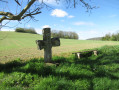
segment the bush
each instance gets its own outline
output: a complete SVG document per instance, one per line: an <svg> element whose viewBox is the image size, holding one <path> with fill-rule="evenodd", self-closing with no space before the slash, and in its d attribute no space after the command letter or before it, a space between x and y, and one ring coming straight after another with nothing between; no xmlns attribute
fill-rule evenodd
<svg viewBox="0 0 119 90"><path fill-rule="evenodd" d="M25 33L25 32L24 28L17 28L16 27L15 32L21 32Z"/></svg>
<svg viewBox="0 0 119 90"><path fill-rule="evenodd" d="M53 30L52 31L51 36L54 37L56 37L68 39L78 39L78 34L74 32L59 31Z"/></svg>
<svg viewBox="0 0 119 90"><path fill-rule="evenodd" d="M16 32L28 33L37 34L37 33L34 28L16 28L15 31Z"/></svg>
<svg viewBox="0 0 119 90"><path fill-rule="evenodd" d="M115 34L110 35L112 34L106 34L102 39L102 40L107 41L119 41L119 33L118 32Z"/></svg>

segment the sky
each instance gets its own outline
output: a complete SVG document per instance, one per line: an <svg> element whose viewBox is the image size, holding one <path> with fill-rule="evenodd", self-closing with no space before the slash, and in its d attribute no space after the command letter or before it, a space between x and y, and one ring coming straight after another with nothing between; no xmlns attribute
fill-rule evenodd
<svg viewBox="0 0 119 90"><path fill-rule="evenodd" d="M67 7L67 5L63 3L65 2L61 2L58 4L54 1L56 0L45 0L45 3L51 7L53 8L42 8L41 11L42 13L38 15L34 16L36 20L30 20L29 22L29 18L23 20L19 22L17 21L11 21L3 27L0 29L3 31L14 31L16 27L30 28L31 27L35 29L37 33L42 34L42 29L46 27L50 27L52 31L53 30L72 31L77 33L79 35L79 39L82 40L83 40L96 37L101 37L109 33L115 33L119 31L119 0L91 0L90 4L93 6L96 6L97 8L90 10L92 11L86 12L87 10L84 6L83 8L81 3L78 7L77 5L76 8L71 7L73 8ZM11 11L15 12L17 7L15 6L14 1L15 0L13 0L9 3L12 3L12 5L8 5L5 7L5 4L0 4L1 7L3 7L7 8L5 9ZM3 25L9 21L3 21L2 23ZM26 6L25 5L25 3L24 3L22 7ZM40 1L36 3L39 3L39 5L41 0L38 0ZM0 8L1 11L3 9L1 8ZM88 0L83 0L86 1ZM37 20L39 21L36 21Z"/></svg>

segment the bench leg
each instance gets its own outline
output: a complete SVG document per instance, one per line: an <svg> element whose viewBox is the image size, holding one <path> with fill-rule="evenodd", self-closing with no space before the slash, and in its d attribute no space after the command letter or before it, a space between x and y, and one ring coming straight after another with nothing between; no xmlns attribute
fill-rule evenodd
<svg viewBox="0 0 119 90"><path fill-rule="evenodd" d="M78 59L82 58L80 57L80 53L77 53L77 54Z"/></svg>
<svg viewBox="0 0 119 90"><path fill-rule="evenodd" d="M94 55L97 56L97 51L93 51Z"/></svg>

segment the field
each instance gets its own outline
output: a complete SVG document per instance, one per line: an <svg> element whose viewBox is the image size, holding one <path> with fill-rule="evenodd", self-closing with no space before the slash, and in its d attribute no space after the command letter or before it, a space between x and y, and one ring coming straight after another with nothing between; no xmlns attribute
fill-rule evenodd
<svg viewBox="0 0 119 90"><path fill-rule="evenodd" d="M0 32L0 90L118 90L119 88L119 42L106 41L74 40L65 39L61 39L61 46L59 47L53 47L53 60L52 58L53 63L44 63L43 56L43 50L37 50L37 47L35 43L35 40L41 39L42 41L42 36L40 35L22 33L8 32ZM94 49L92 48L97 48L98 52L98 56L93 55L89 57L84 57L80 59L75 58L75 56L71 54L73 52L82 50L87 49ZM58 65L54 64L58 62Z"/></svg>
<svg viewBox="0 0 119 90"><path fill-rule="evenodd" d="M98 56L93 56L81 58L80 60L77 59L72 55L68 57L54 56L53 58L53 62L58 63L59 63L59 66L54 65L46 63L43 62L43 58L39 59L32 59L29 61L24 62L20 59L4 64L0 64L0 89L3 90L118 90L119 88L119 46L103 46L105 47L98 48L99 53Z"/></svg>
<svg viewBox="0 0 119 90"><path fill-rule="evenodd" d="M8 32L5 32L1 31L0 34L0 62L3 63L14 60L19 58L23 60L28 60L32 58L38 58L43 57L43 52L44 54L43 50L37 50L37 46L35 42L35 40L42 40L42 35L31 34L25 33ZM64 39L60 39L61 42L61 46L59 47L54 47L52 48L53 56L55 55L56 56L65 56L63 57L71 55L72 52L79 51L85 49L89 49L96 48L106 45L119 45L119 42L113 41L99 41L83 40L76 40Z"/></svg>

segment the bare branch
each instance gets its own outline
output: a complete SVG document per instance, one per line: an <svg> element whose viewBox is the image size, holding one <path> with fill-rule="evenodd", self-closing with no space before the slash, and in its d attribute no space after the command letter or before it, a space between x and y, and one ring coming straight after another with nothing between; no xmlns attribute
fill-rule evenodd
<svg viewBox="0 0 119 90"><path fill-rule="evenodd" d="M31 0L26 7L22 10L18 16L20 17L24 16L23 15L30 7L36 0Z"/></svg>
<svg viewBox="0 0 119 90"><path fill-rule="evenodd" d="M16 2L17 6L16 10L16 14L11 13L11 12L8 7L9 12L4 12L4 10L2 11L0 11L0 15L3 17L0 17L0 23L4 20L18 20L19 21L27 17L29 17L33 19L34 19L34 15L40 14L42 12L40 11L43 7L44 8L50 9L48 8L53 9L55 8L53 8L49 5L43 0L27 0L27 4L25 8L24 6L24 10L23 8L21 11L21 9L17 9L19 5L20 7L18 8L22 8L23 2L23 0L21 0L21 3L20 0L13 0ZM72 7L76 8L76 6L80 5L81 2L82 6L86 7L87 11L89 10L93 10L92 9L97 7L92 7L87 1L83 0L64 0L65 2L62 3L65 3L66 2L66 5L68 5L68 7ZM31 5L34 5L35 7L32 11L32 9L30 9ZM36 4L35 5L34 3L36 2L34 1L42 1L40 3ZM6 2L6 3L9 1L5 0L0 0L0 2ZM58 2L62 1L60 0L55 0L56 2L57 5L58 3ZM17 10L20 10L20 11L21 12L17 14Z"/></svg>
<svg viewBox="0 0 119 90"><path fill-rule="evenodd" d="M7 18L4 16L1 18L0 17L0 22L1 22Z"/></svg>
<svg viewBox="0 0 119 90"><path fill-rule="evenodd" d="M86 6L83 6L87 8L87 12L88 10L92 10L93 8L97 8L95 6L93 7L87 3L83 0L79 0Z"/></svg>
<svg viewBox="0 0 119 90"><path fill-rule="evenodd" d="M14 15L12 13L8 12L2 12L1 10L0 15L1 15L9 17L13 17Z"/></svg>
<svg viewBox="0 0 119 90"><path fill-rule="evenodd" d="M7 25L10 21L10 20L3 25L2 24L1 22L0 29L1 31L1 28Z"/></svg>
<svg viewBox="0 0 119 90"><path fill-rule="evenodd" d="M74 1L74 9L76 7L76 3L75 0Z"/></svg>
<svg viewBox="0 0 119 90"><path fill-rule="evenodd" d="M23 19L28 16L32 17L32 16L40 13L42 12L35 12L37 13L32 13L26 14L20 19Z"/></svg>
<svg viewBox="0 0 119 90"><path fill-rule="evenodd" d="M16 3L20 6L21 6L18 0L15 0Z"/></svg>
<svg viewBox="0 0 119 90"><path fill-rule="evenodd" d="M23 19L28 16L33 15L35 15L40 13L42 12L31 13L33 14L27 14L24 16L23 17L24 14L36 0L31 0L21 12L17 15L13 15L12 13L8 12L2 12L1 10L0 15L4 16L1 18L0 19L0 24L3 20L7 19L5 20L19 20Z"/></svg>

